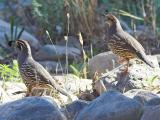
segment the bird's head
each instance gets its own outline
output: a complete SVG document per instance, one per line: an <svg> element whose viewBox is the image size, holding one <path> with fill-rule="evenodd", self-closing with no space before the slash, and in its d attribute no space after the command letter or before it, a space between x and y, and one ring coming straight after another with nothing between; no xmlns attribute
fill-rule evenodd
<svg viewBox="0 0 160 120"><path fill-rule="evenodd" d="M106 22L109 26L109 28L111 28L113 30L117 30L122 29L119 21L113 14L110 13L104 16L106 16Z"/></svg>
<svg viewBox="0 0 160 120"><path fill-rule="evenodd" d="M21 53L22 54L31 54L31 49L29 43L25 40L18 40L14 41L9 41L8 44L10 47L14 47L20 56Z"/></svg>
<svg viewBox="0 0 160 120"><path fill-rule="evenodd" d="M117 18L112 14L108 13L110 14L105 15L106 17L106 23L110 24L108 25L111 26L117 23L118 22L119 22Z"/></svg>

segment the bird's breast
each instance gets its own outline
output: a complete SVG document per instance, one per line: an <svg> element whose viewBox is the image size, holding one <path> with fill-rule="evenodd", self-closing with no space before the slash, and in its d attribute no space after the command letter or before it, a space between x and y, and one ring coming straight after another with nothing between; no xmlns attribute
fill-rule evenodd
<svg viewBox="0 0 160 120"><path fill-rule="evenodd" d="M111 51L115 54L121 57L129 59L135 58L136 56L135 52L130 49L128 45L127 47L127 44L122 40L119 39L121 38L113 37L108 41L108 46Z"/></svg>
<svg viewBox="0 0 160 120"><path fill-rule="evenodd" d="M22 64L20 68L19 68L21 76L23 80L27 87L28 86L31 84L35 83L39 83L40 85L41 81L40 78L38 74L34 69L35 68L33 68L29 65L25 63L23 64Z"/></svg>

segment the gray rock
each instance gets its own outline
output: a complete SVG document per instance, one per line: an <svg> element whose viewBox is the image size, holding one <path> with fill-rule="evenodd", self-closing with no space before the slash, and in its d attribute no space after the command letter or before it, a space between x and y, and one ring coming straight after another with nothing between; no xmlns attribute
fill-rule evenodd
<svg viewBox="0 0 160 120"><path fill-rule="evenodd" d="M8 103L5 104L0 106L0 120L66 120L65 116L61 113L57 106L51 99L47 99L44 97L28 97L26 98L12 102Z"/></svg>
<svg viewBox="0 0 160 120"><path fill-rule="evenodd" d="M0 44L5 47L9 47L7 45L7 42L4 35L7 34L9 37L10 35L10 24L0 19L0 29L1 27L0 32ZM33 48L37 49L39 47L39 43L37 39L32 35L29 33L25 31L23 31L21 38L22 39L29 41L29 42ZM19 33L21 29L19 28L18 27L17 33ZM15 29L15 27L13 28ZM15 30L13 31L15 32Z"/></svg>
<svg viewBox="0 0 160 120"><path fill-rule="evenodd" d="M158 61L158 63L160 64L160 54L153 55L157 57L157 61ZM160 50L159 50L160 51ZM159 53L160 53L160 52Z"/></svg>
<svg viewBox="0 0 160 120"><path fill-rule="evenodd" d="M65 60L66 52L66 48L65 46L53 45L46 45L44 46L34 55L36 60L42 61L45 60L59 60L57 59ZM74 60L79 57L80 57L80 55L81 53L79 49L71 47L67 47L68 51L67 49L68 53L68 59L70 60Z"/></svg>
<svg viewBox="0 0 160 120"><path fill-rule="evenodd" d="M92 90L92 80L90 79L81 79L74 75L70 74L69 73L66 77L66 75L54 76L58 81L57 82L63 85L65 89L73 94L76 94L80 92L78 91L82 91L83 92L87 90Z"/></svg>
<svg viewBox="0 0 160 120"><path fill-rule="evenodd" d="M143 109L142 105L137 101L124 96L120 93L115 91L110 91L103 93L101 96L94 100L81 111L78 115L75 120L139 120L140 118L141 112L142 114Z"/></svg>
<svg viewBox="0 0 160 120"><path fill-rule="evenodd" d="M77 38L73 36L68 36L68 45L69 47L73 47L76 48L81 49L81 46L79 41L78 38ZM66 42L63 36L63 39L62 39L56 42L58 43L56 43L57 45L61 45L65 46L66 44Z"/></svg>
<svg viewBox="0 0 160 120"><path fill-rule="evenodd" d="M117 67L120 65L116 62L118 61L118 57L114 54L111 52L103 52L105 53L101 53L95 56L91 59L90 59L88 63L89 74L92 78L94 76L95 72L98 72L98 75L101 75L101 73L105 73L107 69L108 71L109 69L109 71L116 67Z"/></svg>
<svg viewBox="0 0 160 120"><path fill-rule="evenodd" d="M78 101L75 101L69 104L64 106L63 110L62 110L65 115L66 117L67 115L68 120L72 120L76 117L74 116L77 116L80 111L89 104L89 102L81 100L76 100Z"/></svg>
<svg viewBox="0 0 160 120"><path fill-rule="evenodd" d="M93 86L94 91L95 90L98 95L102 94L104 92L108 90L106 89L114 89L116 86L117 81L116 83L110 78L111 79L105 78L103 79L102 79L95 81L94 85Z"/></svg>
<svg viewBox="0 0 160 120"><path fill-rule="evenodd" d="M131 64L132 64L129 69L130 76L137 78L149 79L149 78L154 76L159 75L160 70L157 58L156 56L147 56L149 60L153 63L155 67L154 69L150 67L144 63L140 64L137 64L137 62L134 58L131 62Z"/></svg>
<svg viewBox="0 0 160 120"><path fill-rule="evenodd" d="M39 61L40 64L46 68L48 72L55 73L63 73L65 69L65 65L63 63L52 61Z"/></svg>
<svg viewBox="0 0 160 120"><path fill-rule="evenodd" d="M116 87L115 88L120 91L123 92L125 92L132 89L150 89L152 85L154 88L159 87L160 83L160 77L159 72L160 74L160 69L158 64L157 59L155 56L148 56L150 61L152 61L155 66L155 68L154 69L146 65L141 63L137 64L137 60L136 59L132 59L130 62L131 65L129 66L128 70L128 74L123 74L120 70L108 75L109 80L110 79L114 79L111 81L117 81ZM112 75L113 74L115 75Z"/></svg>
<svg viewBox="0 0 160 120"><path fill-rule="evenodd" d="M141 120L160 120L160 105L156 105L158 106L154 106L147 108L149 109L146 109L142 116Z"/></svg>
<svg viewBox="0 0 160 120"><path fill-rule="evenodd" d="M142 103L143 104L145 104L149 101L155 98L159 98L159 96L149 91L145 90L137 89L132 89L134 90L130 90L123 94L126 96L134 99Z"/></svg>
<svg viewBox="0 0 160 120"><path fill-rule="evenodd" d="M160 97L156 97L154 98L153 98L145 103L145 106L153 106L160 105Z"/></svg>

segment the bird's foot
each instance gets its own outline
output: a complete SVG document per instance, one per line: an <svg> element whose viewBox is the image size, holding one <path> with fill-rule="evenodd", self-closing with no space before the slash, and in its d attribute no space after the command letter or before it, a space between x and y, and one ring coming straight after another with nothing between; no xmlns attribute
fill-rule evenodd
<svg viewBox="0 0 160 120"><path fill-rule="evenodd" d="M126 59L122 57L119 57L118 59L118 63L121 64L127 61L126 60Z"/></svg>
<svg viewBox="0 0 160 120"><path fill-rule="evenodd" d="M121 69L121 71L123 75L127 75L128 73L128 63L123 67L125 68Z"/></svg>

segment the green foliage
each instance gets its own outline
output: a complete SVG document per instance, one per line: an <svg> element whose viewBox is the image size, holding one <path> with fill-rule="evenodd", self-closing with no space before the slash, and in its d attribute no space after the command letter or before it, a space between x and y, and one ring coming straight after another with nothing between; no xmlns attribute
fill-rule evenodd
<svg viewBox="0 0 160 120"><path fill-rule="evenodd" d="M114 9L117 11L118 11L118 12L120 15L129 17L136 20L140 20L143 21L144 19L140 17L133 15L131 13L121 10Z"/></svg>
<svg viewBox="0 0 160 120"><path fill-rule="evenodd" d="M156 15L157 27L157 31L159 34L160 30L160 0L156 0Z"/></svg>
<svg viewBox="0 0 160 120"><path fill-rule="evenodd" d="M99 3L103 4L107 4L109 0L99 0Z"/></svg>
<svg viewBox="0 0 160 120"><path fill-rule="evenodd" d="M48 30L51 35L51 37L54 37L54 33L53 28L54 28L56 24L62 25L63 27L63 21L62 23L63 18L62 15L63 17L62 13L63 15L64 0L32 0L32 8L33 14L35 17L40 26L45 30L43 31Z"/></svg>
<svg viewBox="0 0 160 120"><path fill-rule="evenodd" d="M1 4L2 3L6 0L0 0Z"/></svg>
<svg viewBox="0 0 160 120"><path fill-rule="evenodd" d="M51 35L51 37L53 40L56 36L53 29L54 29L55 26L58 25L62 27L62 31L64 34L68 32L67 29L68 27L66 23L68 22L67 19L67 13L70 17L69 22L70 26L70 30L69 33L77 34L79 31L86 34L91 36L93 32L95 25L94 17L95 15L95 10L97 6L97 0L44 0L33 0L32 3L33 14L39 23L40 26L41 24L42 31L44 31L48 30Z"/></svg>
<svg viewBox="0 0 160 120"><path fill-rule="evenodd" d="M12 66L4 64L0 64L0 75L2 80L5 81L13 81L20 82L21 80L21 79L18 69L18 64L16 60L13 60L13 65Z"/></svg>
<svg viewBox="0 0 160 120"><path fill-rule="evenodd" d="M20 31L18 30L18 26L15 24L15 22L14 22L14 17L12 17L10 18L10 36L7 35L7 34L5 34L5 39L6 39L6 41L14 41L20 38L24 30L24 28L21 29ZM19 32L18 32L19 31Z"/></svg>
<svg viewBox="0 0 160 120"><path fill-rule="evenodd" d="M80 78L81 78L85 75L83 74L87 74L83 72L83 71L86 66L86 64L84 63L74 63L70 65L69 66L73 74Z"/></svg>
<svg viewBox="0 0 160 120"><path fill-rule="evenodd" d="M87 78L87 73L88 75L87 70L87 62L89 58L84 49L83 46L84 41L81 33L79 32L78 36L79 34L79 39L81 46L82 52L83 62L76 64L78 63L74 63L68 67L72 68L71 69L74 75L75 75L81 78L84 77L82 78Z"/></svg>
<svg viewBox="0 0 160 120"><path fill-rule="evenodd" d="M155 81L160 79L158 75L157 75L155 76L154 76L146 80L149 85L152 85L154 81Z"/></svg>
<svg viewBox="0 0 160 120"><path fill-rule="evenodd" d="M53 25L49 23L58 22L62 20L60 16L63 13L61 13L63 9L64 4L64 0L44 0L46 1L42 0L33 0L32 3L33 14L34 14L37 19L38 20L44 25L50 25L48 26Z"/></svg>

